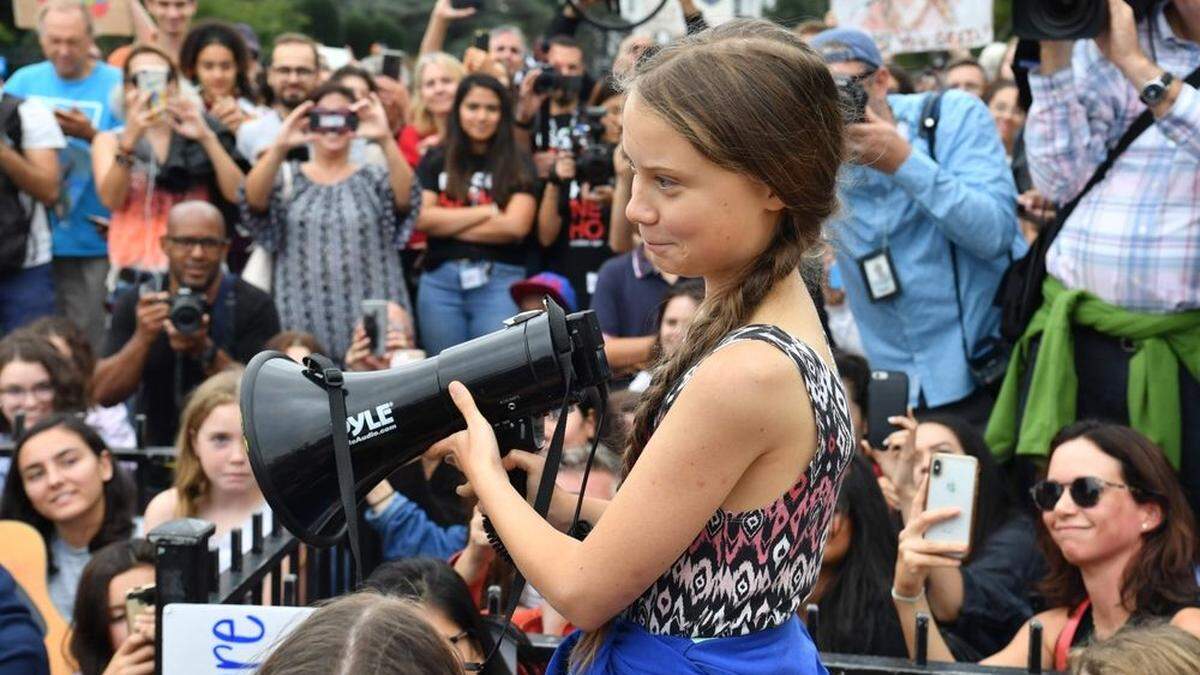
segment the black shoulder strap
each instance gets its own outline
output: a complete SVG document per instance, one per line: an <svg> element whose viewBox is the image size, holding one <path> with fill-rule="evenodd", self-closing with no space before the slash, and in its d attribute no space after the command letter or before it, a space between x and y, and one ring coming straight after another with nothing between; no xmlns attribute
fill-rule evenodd
<svg viewBox="0 0 1200 675"><path fill-rule="evenodd" d="M936 131L940 118L940 114L943 92L935 92L926 97L919 122L918 135L925 140L928 146L930 158L937 162L935 151Z"/></svg>

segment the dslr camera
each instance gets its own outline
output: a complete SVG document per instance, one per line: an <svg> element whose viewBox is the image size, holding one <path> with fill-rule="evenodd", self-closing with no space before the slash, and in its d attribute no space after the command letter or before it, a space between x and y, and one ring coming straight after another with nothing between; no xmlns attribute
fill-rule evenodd
<svg viewBox="0 0 1200 675"><path fill-rule="evenodd" d="M585 107L580 122L571 129L571 150L576 162L576 181L594 186L611 184L616 175L613 164L614 146L603 141L604 130L601 120L607 112L603 106Z"/></svg>
<svg viewBox="0 0 1200 675"><path fill-rule="evenodd" d="M185 335L193 335L203 330L203 318L210 308L203 293L182 285L167 301L169 308L168 318L178 332ZM156 274L142 284L139 292L140 296L167 291L169 287L166 276L162 274Z"/></svg>
<svg viewBox="0 0 1200 675"><path fill-rule="evenodd" d="M1031 40L1071 40L1097 37L1108 25L1108 5L1106 0L1014 0L1012 10L1014 33L1021 38ZM1149 14L1157 0L1125 0L1133 8L1136 20L1140 20Z"/></svg>
<svg viewBox="0 0 1200 675"><path fill-rule="evenodd" d="M547 63L539 63L534 66L541 71L533 85L534 93L543 94L554 91L561 91L564 95L579 96L583 92L583 76L566 76L561 74L551 65Z"/></svg>
<svg viewBox="0 0 1200 675"><path fill-rule="evenodd" d="M835 81L839 94L841 104L847 124L858 124L866 121L866 110L868 102L868 95L859 78L844 76L836 76Z"/></svg>

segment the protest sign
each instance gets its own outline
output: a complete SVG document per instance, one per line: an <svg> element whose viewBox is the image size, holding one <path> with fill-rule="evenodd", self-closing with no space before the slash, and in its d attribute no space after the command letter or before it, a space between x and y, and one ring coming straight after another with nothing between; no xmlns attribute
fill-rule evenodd
<svg viewBox="0 0 1200 675"><path fill-rule="evenodd" d="M993 41L993 0L833 0L832 5L839 26L857 28L871 34L884 55L978 47Z"/></svg>
<svg viewBox="0 0 1200 675"><path fill-rule="evenodd" d="M125 36L132 35L132 20L129 0L83 0L92 17L97 35L112 35ZM46 0L15 0L14 11L14 18L16 26L23 29L36 29L39 10Z"/></svg>
<svg viewBox="0 0 1200 675"><path fill-rule="evenodd" d="M253 671L264 661L274 647L312 612L313 608L277 606L196 604L175 603L163 607L163 672L173 675L211 675L233 671Z"/></svg>

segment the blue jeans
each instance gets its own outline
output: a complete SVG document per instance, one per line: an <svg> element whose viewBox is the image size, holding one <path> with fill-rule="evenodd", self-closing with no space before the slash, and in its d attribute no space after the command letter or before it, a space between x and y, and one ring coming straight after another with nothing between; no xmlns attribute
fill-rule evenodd
<svg viewBox="0 0 1200 675"><path fill-rule="evenodd" d="M445 349L466 341L501 329L504 321L517 313L517 307L509 292L510 285L525 278L524 267L496 262L491 263L490 274L486 284L466 291L461 285L460 271L473 263L453 259L444 263L432 271L422 273L419 283L417 303L422 348L432 357Z"/></svg>
<svg viewBox="0 0 1200 675"><path fill-rule="evenodd" d="M53 278L51 264L47 263L10 274L0 278L0 337L39 318L53 315L56 311Z"/></svg>

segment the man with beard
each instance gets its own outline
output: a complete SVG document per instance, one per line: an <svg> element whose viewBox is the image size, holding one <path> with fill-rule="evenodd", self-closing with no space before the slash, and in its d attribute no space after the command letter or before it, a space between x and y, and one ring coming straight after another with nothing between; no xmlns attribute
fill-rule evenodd
<svg viewBox="0 0 1200 675"><path fill-rule="evenodd" d="M168 276L162 289L143 286L129 289L116 299L104 357L95 367L95 396L102 405L116 405L141 389L136 409L147 416L146 441L152 445L173 445L182 402L188 393L208 377L238 362L245 363L281 329L278 314L270 296L221 269L229 246L224 219L219 209L204 201L186 201L175 206L168 215L167 232L160 242L168 259ZM178 310L180 297L192 295L204 312L196 325L187 325Z"/></svg>
<svg viewBox="0 0 1200 675"><path fill-rule="evenodd" d="M267 82L273 97L271 111L256 119L242 125L237 132L237 151L247 160L254 163L259 155L273 144L282 127L282 120L294 109L306 100L318 84L318 72L319 58L316 42L309 37L298 33L286 33L276 38L267 75Z"/></svg>

